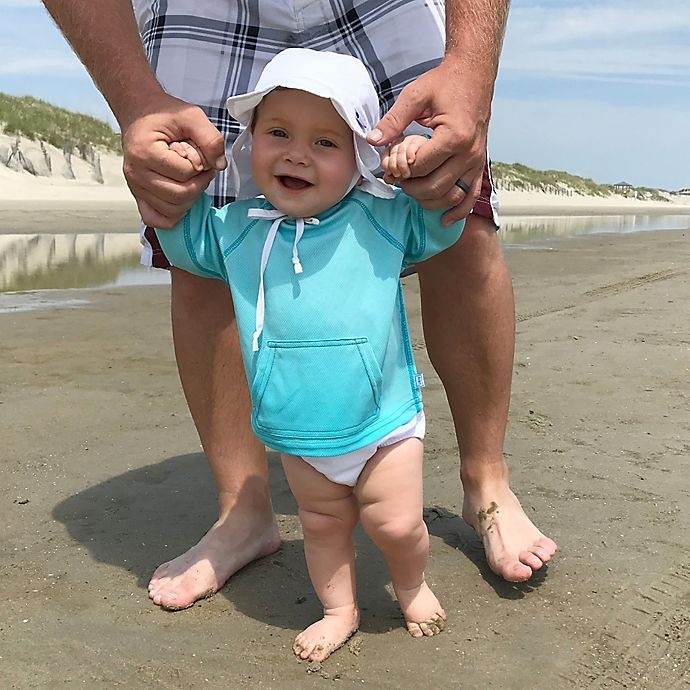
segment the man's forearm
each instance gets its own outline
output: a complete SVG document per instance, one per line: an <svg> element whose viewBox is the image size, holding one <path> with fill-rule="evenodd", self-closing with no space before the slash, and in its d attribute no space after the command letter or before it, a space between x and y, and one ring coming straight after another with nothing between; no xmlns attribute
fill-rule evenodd
<svg viewBox="0 0 690 690"><path fill-rule="evenodd" d="M464 82L476 78L477 85L488 86L492 95L494 82L496 78L509 7L511 0L446 0L446 58L451 59L461 73Z"/></svg>
<svg viewBox="0 0 690 690"><path fill-rule="evenodd" d="M92 77L95 83L109 104L123 130L133 119L147 110L147 104L152 94L159 94L162 90L149 66L142 46L130 0L43 0L44 5Z"/></svg>

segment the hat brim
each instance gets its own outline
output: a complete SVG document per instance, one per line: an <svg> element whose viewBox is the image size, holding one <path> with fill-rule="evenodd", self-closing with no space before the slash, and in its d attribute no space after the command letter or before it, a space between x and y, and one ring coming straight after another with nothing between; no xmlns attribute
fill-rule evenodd
<svg viewBox="0 0 690 690"><path fill-rule="evenodd" d="M243 125L248 126L252 120L254 111L264 97L278 86L277 85L260 90L227 98L226 106L229 113L233 118Z"/></svg>

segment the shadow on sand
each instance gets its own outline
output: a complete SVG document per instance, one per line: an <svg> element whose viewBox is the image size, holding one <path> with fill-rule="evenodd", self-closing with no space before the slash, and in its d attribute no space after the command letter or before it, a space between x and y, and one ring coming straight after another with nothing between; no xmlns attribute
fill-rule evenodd
<svg viewBox="0 0 690 690"><path fill-rule="evenodd" d="M53 510L53 517L65 526L71 538L84 547L95 560L121 568L136 576L139 587L145 593L150 576L159 564L177 556L194 544L216 519L216 496L214 483L202 454L190 454L175 457L122 474L90 487L59 503ZM235 575L220 592L237 610L254 619L278 627L297 630L320 618L321 610L308 578L295 503L276 454L269 454L271 493L275 512L289 533L280 551L251 564ZM382 632L403 626L403 619L389 589L387 569L381 555L359 528L355 535L358 563L358 595L362 616L361 629L370 632Z"/></svg>
<svg viewBox="0 0 690 690"><path fill-rule="evenodd" d="M64 525L73 539L85 547L95 560L132 572L144 593L151 574L159 564L177 556L193 545L215 520L216 497L214 484L203 454L192 454L169 458L159 463L135 469L88 488L58 504L52 516ZM220 592L237 610L256 620L286 629L299 629L321 616L321 610L308 579L295 503L276 455L269 456L271 492L275 509L287 538L280 551L248 566L234 576ZM388 574L383 558L359 527L355 535L358 564L358 596L362 614L362 629L369 632L383 632L402 626L403 620L388 584ZM451 548L461 551L475 566L482 577L502 598L519 599L542 583L547 574L546 566L527 583L506 583L489 570L479 538L456 514L437 506L425 509L425 518L431 535L441 538Z"/></svg>

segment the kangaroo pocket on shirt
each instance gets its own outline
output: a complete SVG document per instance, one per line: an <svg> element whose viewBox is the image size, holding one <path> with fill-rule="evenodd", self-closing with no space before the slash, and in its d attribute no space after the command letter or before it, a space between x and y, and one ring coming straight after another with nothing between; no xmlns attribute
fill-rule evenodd
<svg viewBox="0 0 690 690"><path fill-rule="evenodd" d="M381 372L368 339L360 338L301 341L265 341L258 356L256 374L252 385L253 419L256 429L276 438L322 439L347 436L355 433L376 418L380 412Z"/></svg>

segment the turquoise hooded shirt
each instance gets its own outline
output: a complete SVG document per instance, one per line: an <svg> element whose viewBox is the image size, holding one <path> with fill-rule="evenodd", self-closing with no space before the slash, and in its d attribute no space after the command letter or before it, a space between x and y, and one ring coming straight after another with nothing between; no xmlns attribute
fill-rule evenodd
<svg viewBox="0 0 690 690"><path fill-rule="evenodd" d="M342 455L374 442L409 420L422 409L421 382L414 365L399 276L405 266L425 260L455 243L463 230L464 220L444 229L440 221L443 211L426 211L398 188L393 199L382 199L355 189L334 207L302 223L281 215L263 198L233 202L220 209L212 209L209 197L204 194L172 230L156 230L159 241L171 264L196 275L223 280L230 288L239 330L243 359L251 394L253 431L267 446L285 453L310 457ZM251 218L256 212L273 217ZM262 253L265 260L262 282ZM260 310L261 296L266 306Z"/></svg>

